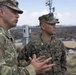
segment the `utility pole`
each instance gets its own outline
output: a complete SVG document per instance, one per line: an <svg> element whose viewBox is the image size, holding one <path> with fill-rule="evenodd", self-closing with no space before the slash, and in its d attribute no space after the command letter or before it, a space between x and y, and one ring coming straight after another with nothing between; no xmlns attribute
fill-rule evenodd
<svg viewBox="0 0 76 75"><path fill-rule="evenodd" d="M23 27L23 31L24 43L27 44L28 44L29 40L29 26L28 25L24 25Z"/></svg>

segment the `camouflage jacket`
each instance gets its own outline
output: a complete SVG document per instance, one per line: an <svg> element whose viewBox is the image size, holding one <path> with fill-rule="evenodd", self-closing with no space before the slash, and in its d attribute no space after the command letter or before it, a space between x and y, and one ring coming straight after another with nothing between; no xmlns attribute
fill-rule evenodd
<svg viewBox="0 0 76 75"><path fill-rule="evenodd" d="M9 32L1 27L0 28L0 75L36 75L35 71L32 65L28 65L27 67L18 67L18 63L17 58L18 54L17 54L15 46L13 40L12 36L8 33Z"/></svg>
<svg viewBox="0 0 76 75"><path fill-rule="evenodd" d="M26 45L24 47L20 53L18 57L18 60L21 61L25 59L27 61L28 61L28 57L31 56L31 58L33 54L36 54L37 56L44 55L48 58L48 57L52 57L52 61L48 62L50 63L54 63L57 64L53 67L52 68L52 69L44 74L39 74L42 75L64 75L64 74L66 70L66 52L65 51L66 49L63 43L58 39L53 36L52 37L50 41L48 42L44 42L42 38L41 37L40 35L36 40L31 41ZM20 65L22 65L21 62Z"/></svg>

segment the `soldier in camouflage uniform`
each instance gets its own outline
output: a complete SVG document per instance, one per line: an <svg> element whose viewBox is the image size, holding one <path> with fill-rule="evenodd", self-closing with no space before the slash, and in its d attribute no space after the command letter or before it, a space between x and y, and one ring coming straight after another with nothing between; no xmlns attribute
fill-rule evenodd
<svg viewBox="0 0 76 75"><path fill-rule="evenodd" d="M65 51L66 49L63 43L59 39L54 36L54 35L56 31L56 25L55 27L56 23L59 23L58 19L55 19L53 13L49 13L49 14L44 15L40 17L39 18L40 24L42 31L42 32L39 37L36 38L36 40L33 40L31 41L26 45L25 46L21 52L19 54L18 58L20 62L20 66L21 64L21 60L25 60L24 59L28 62L29 61L28 58L30 55L32 57L33 54L36 54L37 56L44 55L48 58L48 57L52 57L52 61L49 62L51 63L55 63L55 67L54 65L51 70L46 72L42 74L39 75L64 75L66 71L66 52Z"/></svg>
<svg viewBox="0 0 76 75"><path fill-rule="evenodd" d="M18 8L18 2L15 0L0 0L0 75L36 75L36 73L41 73L46 71L50 69L53 64L46 65L48 64L46 63L50 61L50 58L46 59L48 60L41 61L42 59L42 57L38 58L36 58L36 55L33 55L33 58L30 57L30 59L31 63L27 66L26 67L22 67L18 66L18 62L17 59L18 53L17 55L16 49L14 43L14 41L12 37L8 32L9 29L16 26L16 24L18 20L19 16L18 14L22 14L24 12Z"/></svg>

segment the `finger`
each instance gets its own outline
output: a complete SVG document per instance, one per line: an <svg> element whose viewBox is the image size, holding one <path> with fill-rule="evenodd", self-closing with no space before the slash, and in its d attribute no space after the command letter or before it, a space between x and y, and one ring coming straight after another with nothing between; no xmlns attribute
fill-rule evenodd
<svg viewBox="0 0 76 75"><path fill-rule="evenodd" d="M36 60L36 53L35 55L34 53L33 58L29 57L29 60L32 61L33 59Z"/></svg>
<svg viewBox="0 0 76 75"><path fill-rule="evenodd" d="M32 59L33 58L29 57L29 60L32 61Z"/></svg>
<svg viewBox="0 0 76 75"><path fill-rule="evenodd" d="M52 67L47 67L49 68L42 69L40 73L45 73L45 72L50 70Z"/></svg>
<svg viewBox="0 0 76 75"><path fill-rule="evenodd" d="M43 66L43 71L42 69L41 73L45 73L45 72L50 70L54 65L55 67L55 64L51 64L49 65L45 64L47 65Z"/></svg>
<svg viewBox="0 0 76 75"><path fill-rule="evenodd" d="M45 58L45 54L44 56L41 56L36 59L40 60Z"/></svg>
<svg viewBox="0 0 76 75"><path fill-rule="evenodd" d="M56 65L54 64L48 64L50 65L45 64L43 67L43 69L51 68L52 67Z"/></svg>
<svg viewBox="0 0 76 75"><path fill-rule="evenodd" d="M52 58L51 57L47 59L40 64L44 65L49 62Z"/></svg>
<svg viewBox="0 0 76 75"><path fill-rule="evenodd" d="M39 62L43 62L45 60L45 56L41 56L37 58L36 61Z"/></svg>
<svg viewBox="0 0 76 75"><path fill-rule="evenodd" d="M44 62L45 60L46 59L43 59L39 60L39 62Z"/></svg>
<svg viewBox="0 0 76 75"><path fill-rule="evenodd" d="M36 54L34 54L33 57L33 59L36 59Z"/></svg>

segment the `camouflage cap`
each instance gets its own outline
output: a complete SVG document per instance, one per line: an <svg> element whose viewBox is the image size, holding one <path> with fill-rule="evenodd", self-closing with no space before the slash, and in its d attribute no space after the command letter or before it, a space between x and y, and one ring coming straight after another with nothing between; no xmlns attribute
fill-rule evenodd
<svg viewBox="0 0 76 75"><path fill-rule="evenodd" d="M0 5L5 5L10 8L14 10L18 11L19 14L22 14L24 12L18 8L18 4L20 4L15 0L0 0Z"/></svg>
<svg viewBox="0 0 76 75"><path fill-rule="evenodd" d="M42 21L42 20L49 24L53 25L54 24L59 23L58 19L55 19L54 15L52 14L54 13L48 13L50 14L43 15L40 17L39 18L40 21Z"/></svg>

